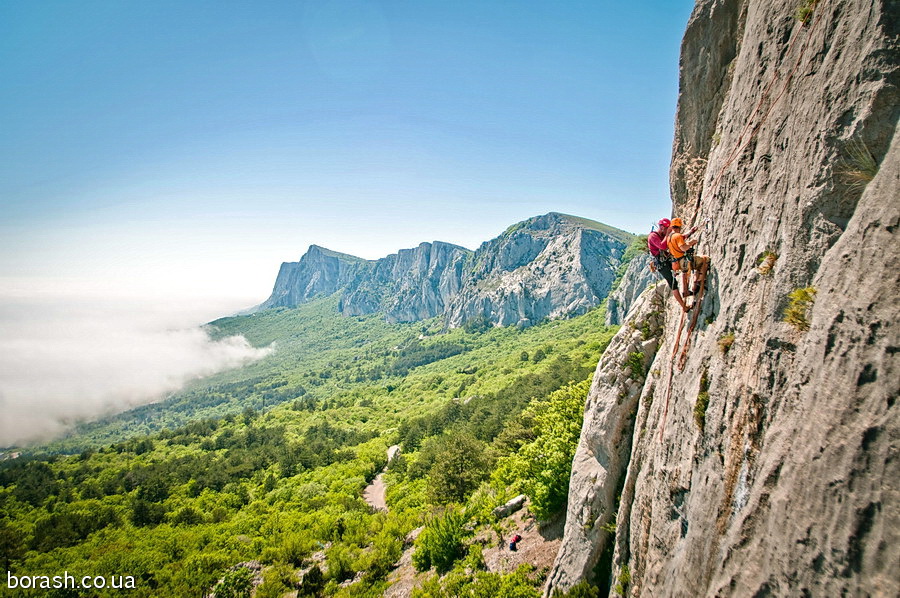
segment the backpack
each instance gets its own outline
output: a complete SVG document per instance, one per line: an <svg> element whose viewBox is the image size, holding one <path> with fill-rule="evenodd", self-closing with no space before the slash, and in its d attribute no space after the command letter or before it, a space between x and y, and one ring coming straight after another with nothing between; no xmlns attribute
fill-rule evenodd
<svg viewBox="0 0 900 598"><path fill-rule="evenodd" d="M671 256L666 248L659 249L650 244L651 235L658 235L658 231L656 231L654 226L648 236L648 248L653 262L657 269L667 266L671 261ZM664 248L668 246L668 234L663 239Z"/></svg>

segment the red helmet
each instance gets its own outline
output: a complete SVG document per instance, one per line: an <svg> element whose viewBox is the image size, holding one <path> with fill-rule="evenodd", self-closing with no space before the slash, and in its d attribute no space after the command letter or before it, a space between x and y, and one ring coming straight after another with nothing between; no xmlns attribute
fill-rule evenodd
<svg viewBox="0 0 900 598"><path fill-rule="evenodd" d="M670 220L666 218L662 218L658 223L659 227L664 228L668 228L671 224Z"/></svg>

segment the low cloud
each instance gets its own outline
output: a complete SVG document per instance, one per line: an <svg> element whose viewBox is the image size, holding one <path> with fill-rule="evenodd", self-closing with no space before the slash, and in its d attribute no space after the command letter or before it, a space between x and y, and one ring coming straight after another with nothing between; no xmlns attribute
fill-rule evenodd
<svg viewBox="0 0 900 598"><path fill-rule="evenodd" d="M247 364L271 353L271 348L254 348L240 335L214 341L197 325L188 326L204 311L190 305L152 304L144 302L93 298L0 296L0 447L46 440L62 434L75 423L159 400L191 380Z"/></svg>

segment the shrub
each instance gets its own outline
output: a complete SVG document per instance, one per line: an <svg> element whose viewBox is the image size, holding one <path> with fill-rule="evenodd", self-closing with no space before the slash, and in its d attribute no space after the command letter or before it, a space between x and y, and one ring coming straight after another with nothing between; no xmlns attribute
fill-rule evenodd
<svg viewBox="0 0 900 598"><path fill-rule="evenodd" d="M775 263L778 258L777 254L769 250L766 250L757 258L758 270L760 274L767 275L772 273Z"/></svg>
<svg viewBox="0 0 900 598"><path fill-rule="evenodd" d="M553 598L600 598L600 589L586 581L581 581L581 582L572 587L566 592L556 589L553 594Z"/></svg>
<svg viewBox="0 0 900 598"><path fill-rule="evenodd" d="M541 595L536 581L531 575L533 568L528 565L521 565L516 571L509 573L495 573L479 571L473 575L468 575L462 572L453 572L442 579L435 576L428 579L420 587L413 590L412 598L439 598L452 597L483 598L537 598Z"/></svg>
<svg viewBox="0 0 900 598"><path fill-rule="evenodd" d="M615 593L621 596L625 595L627 586L631 581L631 577L629 568L627 565L623 565L617 577L617 582L614 588Z"/></svg>
<svg viewBox="0 0 900 598"><path fill-rule="evenodd" d="M700 380L700 387L693 411L694 419L699 429L703 432L705 425L705 416L709 402L709 395L708 390L709 386L708 373L705 369Z"/></svg>
<svg viewBox="0 0 900 598"><path fill-rule="evenodd" d="M215 591L217 598L250 598L253 586L253 582L254 574L250 569L243 566L239 566L232 570L227 572L220 583L216 586Z"/></svg>
<svg viewBox="0 0 900 598"><path fill-rule="evenodd" d="M644 366L644 352L631 352L629 355L625 363L626 367L630 369L629 377L636 381L640 381L645 377Z"/></svg>
<svg viewBox="0 0 900 598"><path fill-rule="evenodd" d="M810 326L809 321L809 313L814 303L817 291L814 287L798 288L788 294L789 304L784 313L784 321L793 326L797 330L801 332L808 330Z"/></svg>
<svg viewBox="0 0 900 598"><path fill-rule="evenodd" d="M318 596L325 585L325 578L323 573L318 564L314 564L310 570L303 575L300 586L299 596Z"/></svg>
<svg viewBox="0 0 900 598"><path fill-rule="evenodd" d="M192 506L185 506L175 513L172 517L172 523L176 525L196 525L204 522L204 515Z"/></svg>
<svg viewBox="0 0 900 598"><path fill-rule="evenodd" d="M463 562L465 568L471 571L485 570L486 566L483 555L483 548L482 544L476 542L469 546L468 552Z"/></svg>
<svg viewBox="0 0 900 598"><path fill-rule="evenodd" d="M464 548L463 541L466 535L464 528L465 517L458 508L453 507L446 510L443 514L435 516L429 520L424 529L415 541L415 551L412 556L413 566L419 571L426 571L433 567L440 573L445 573L453 567L454 562L464 554Z"/></svg>
<svg viewBox="0 0 900 598"><path fill-rule="evenodd" d="M290 566L280 565L266 570L263 575L263 583L258 587L254 597L257 598L281 598L285 593L295 589L297 585L294 581L293 576L293 570Z"/></svg>
<svg viewBox="0 0 900 598"><path fill-rule="evenodd" d="M848 186L850 192L861 193L864 188L875 176L878 170L877 162L865 143L858 139L852 139L847 146L847 156L842 159L838 170L841 177Z"/></svg>
<svg viewBox="0 0 900 598"><path fill-rule="evenodd" d="M727 354L734 342L735 336L733 332L729 332L721 336L718 340L718 344L719 348L723 355Z"/></svg>
<svg viewBox="0 0 900 598"><path fill-rule="evenodd" d="M801 0L800 4L795 11L795 18L805 24L808 22L812 15L819 0Z"/></svg>
<svg viewBox="0 0 900 598"><path fill-rule="evenodd" d="M709 401L709 392L700 392L697 397L693 412L695 422L702 432L705 426L705 415Z"/></svg>
<svg viewBox="0 0 900 598"><path fill-rule="evenodd" d="M355 573L354 566L354 562L358 555L358 551L355 546L337 543L332 545L326 554L326 563L328 571L328 578L340 582L352 578Z"/></svg>

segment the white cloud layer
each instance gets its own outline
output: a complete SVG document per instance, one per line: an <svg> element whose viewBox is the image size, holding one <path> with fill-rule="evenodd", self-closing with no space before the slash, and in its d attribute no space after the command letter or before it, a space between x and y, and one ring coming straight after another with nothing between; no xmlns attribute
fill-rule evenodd
<svg viewBox="0 0 900 598"><path fill-rule="evenodd" d="M189 380L246 364L270 353L272 348L255 349L240 335L213 342L200 327L188 325L227 311L210 312L213 307L194 303L168 304L105 297L77 297L49 294L26 296L19 293L0 293L0 447L49 439L60 434L77 421L89 419L159 400L182 387Z"/></svg>

